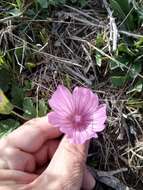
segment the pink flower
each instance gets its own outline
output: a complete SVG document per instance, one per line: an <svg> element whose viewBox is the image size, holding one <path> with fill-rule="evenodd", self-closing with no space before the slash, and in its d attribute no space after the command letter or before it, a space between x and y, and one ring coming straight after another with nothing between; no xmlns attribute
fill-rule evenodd
<svg viewBox="0 0 143 190"><path fill-rule="evenodd" d="M70 142L77 144L81 144L85 142L87 140L93 137L97 138L97 132L98 132L102 131L105 127L104 123L107 117L106 114L106 105L104 104L99 104L98 96L95 94L90 90L86 88L80 87L75 87L72 94L65 86L59 85L57 89L52 96L53 97L49 100L49 104L53 111L48 114L49 121L53 126L58 127L61 131L67 135L70 140Z"/></svg>

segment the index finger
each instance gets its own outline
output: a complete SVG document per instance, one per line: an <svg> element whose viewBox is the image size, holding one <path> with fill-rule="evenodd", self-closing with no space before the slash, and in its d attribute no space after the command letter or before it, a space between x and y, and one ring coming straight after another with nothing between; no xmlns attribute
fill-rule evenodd
<svg viewBox="0 0 143 190"><path fill-rule="evenodd" d="M46 141L50 139L54 139L60 136L61 134L61 132L56 128L49 124L47 115L44 117L33 119L27 122L23 125L14 131L10 134L8 136L6 140L9 144L24 151L32 153L32 152L36 152Z"/></svg>

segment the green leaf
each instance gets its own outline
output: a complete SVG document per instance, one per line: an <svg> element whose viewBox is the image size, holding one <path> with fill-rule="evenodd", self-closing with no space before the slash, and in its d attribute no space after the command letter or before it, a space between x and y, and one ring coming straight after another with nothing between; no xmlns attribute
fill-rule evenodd
<svg viewBox="0 0 143 190"><path fill-rule="evenodd" d="M123 86L125 82L127 77L125 76L112 76L111 79L112 83L114 87L122 87Z"/></svg>
<svg viewBox="0 0 143 190"><path fill-rule="evenodd" d="M1 89L5 92L9 89L9 85L11 82L11 74L5 69L0 69L0 89Z"/></svg>
<svg viewBox="0 0 143 190"><path fill-rule="evenodd" d="M96 41L96 47L101 48L104 46L105 42L105 40L103 34L97 34Z"/></svg>
<svg viewBox="0 0 143 190"><path fill-rule="evenodd" d="M89 161L88 165L95 168L96 167L98 166L97 160L89 160Z"/></svg>
<svg viewBox="0 0 143 190"><path fill-rule="evenodd" d="M12 98L12 103L17 106L22 108L24 99L24 92L23 88L20 87L14 83L12 86L11 94Z"/></svg>
<svg viewBox="0 0 143 190"><path fill-rule="evenodd" d="M26 67L29 71L33 71L31 70L36 67L36 64L31 62L27 62L25 66L26 66Z"/></svg>
<svg viewBox="0 0 143 190"><path fill-rule="evenodd" d="M100 68L102 64L102 58L101 54L97 53L96 54L96 63Z"/></svg>
<svg viewBox="0 0 143 190"><path fill-rule="evenodd" d="M25 79L24 84L23 90L26 91L32 90L32 81L28 80L26 80Z"/></svg>
<svg viewBox="0 0 143 190"><path fill-rule="evenodd" d="M7 135L15 129L19 127L20 125L21 124L17 121L13 119L8 119L6 120L1 120L0 123L0 137Z"/></svg>
<svg viewBox="0 0 143 190"><path fill-rule="evenodd" d="M118 53L125 53L131 55L129 56L134 56L135 54L129 49L125 43L121 43L120 45L119 43L118 49Z"/></svg>
<svg viewBox="0 0 143 190"><path fill-rule="evenodd" d="M13 106L9 101L1 89L0 90L0 114L4 114L7 115L11 113L13 109Z"/></svg>
<svg viewBox="0 0 143 190"><path fill-rule="evenodd" d="M66 85L69 89L71 87L72 83L72 82L70 77L67 73L64 78L64 82L63 80L65 87Z"/></svg>
<svg viewBox="0 0 143 190"><path fill-rule="evenodd" d="M139 39L136 43L135 41L135 47L139 49L139 48L143 47L143 37L142 37L140 38Z"/></svg>
<svg viewBox="0 0 143 190"><path fill-rule="evenodd" d="M138 93L142 92L143 88L143 82L139 81L139 83L138 81L136 85L135 83L135 86L130 89L127 93L128 94L134 92L138 92Z"/></svg>
<svg viewBox="0 0 143 190"><path fill-rule="evenodd" d="M48 0L48 4L50 5L54 5L54 6L66 3L66 0Z"/></svg>
<svg viewBox="0 0 143 190"><path fill-rule="evenodd" d="M113 9L115 14L119 16L120 14L120 18L123 19L126 17L126 16L118 1L116 0L110 0L110 4L112 8Z"/></svg>
<svg viewBox="0 0 143 190"><path fill-rule="evenodd" d="M75 0L71 0L72 3L76 3L82 7L84 7L87 3L87 1L85 0L79 0L81 1Z"/></svg>
<svg viewBox="0 0 143 190"><path fill-rule="evenodd" d="M139 16L139 17L142 21L143 17L143 1L139 1L133 0L132 3L134 8L137 12Z"/></svg>
<svg viewBox="0 0 143 190"><path fill-rule="evenodd" d="M46 115L48 110L47 106L44 100L45 99L40 99L42 100L39 100L38 112L38 116L41 117Z"/></svg>
<svg viewBox="0 0 143 190"><path fill-rule="evenodd" d="M31 98L27 97L29 98L25 98L23 104L24 117L25 117L30 119L36 117L36 109L34 104Z"/></svg>
<svg viewBox="0 0 143 190"><path fill-rule="evenodd" d="M119 68L123 70L125 69L123 66L123 65L118 64L113 61L108 62L110 63L110 68L111 70L115 70L115 69ZM120 57L115 57L116 60L122 63L127 66L129 62L127 58L126 60L124 56L118 56Z"/></svg>
<svg viewBox="0 0 143 190"><path fill-rule="evenodd" d="M40 4L41 8L48 8L48 1L46 0L38 0L36 1Z"/></svg>
<svg viewBox="0 0 143 190"><path fill-rule="evenodd" d="M4 64L4 60L3 55L2 56L0 52L0 66Z"/></svg>
<svg viewBox="0 0 143 190"><path fill-rule="evenodd" d="M132 7L129 2L128 0L123 0L125 1L119 0L110 0L110 4L114 12L114 16L115 14L121 21L122 23L123 21L123 26L127 28L128 29L133 30L134 26L134 22L132 13L128 14L132 8Z"/></svg>
<svg viewBox="0 0 143 190"><path fill-rule="evenodd" d="M110 68L111 70L115 70L115 69L119 68L119 65L116 63L112 61L110 61Z"/></svg>
<svg viewBox="0 0 143 190"><path fill-rule="evenodd" d="M19 9L22 7L23 0L16 0L17 6Z"/></svg>
<svg viewBox="0 0 143 190"><path fill-rule="evenodd" d="M121 7L125 14L128 14L131 8L131 5L129 1L131 0L125 0L123 1L119 0L115 0L119 5Z"/></svg>
<svg viewBox="0 0 143 190"><path fill-rule="evenodd" d="M15 16L20 16L21 15L21 11L19 9L15 8L9 11L9 13L10 15Z"/></svg>
<svg viewBox="0 0 143 190"><path fill-rule="evenodd" d="M142 65L138 63L134 64L133 64L131 68L131 71L129 73L132 78L136 78L141 71L142 69Z"/></svg>

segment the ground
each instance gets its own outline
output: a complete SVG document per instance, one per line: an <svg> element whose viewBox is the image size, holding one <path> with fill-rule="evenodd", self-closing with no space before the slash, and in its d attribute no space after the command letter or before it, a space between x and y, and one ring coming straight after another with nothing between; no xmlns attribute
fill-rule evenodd
<svg viewBox="0 0 143 190"><path fill-rule="evenodd" d="M143 78L142 66L143 38L142 17L141 1L134 2L133 5L127 1L124 5L118 0L104 1L106 0L80 1L69 1L61 3L63 1L50 1L55 3L46 4L39 0L35 1L16 1L12 0L8 2L0 1L0 62L0 98L5 96L5 99L0 99L0 130L1 136L5 135L17 127L22 123L32 118L44 115L49 111L48 100L58 84L63 84L72 90L76 86L84 86L90 88L99 95L101 102L105 102L107 106L108 117L106 130L100 135L98 139L92 141L88 158L88 164L96 170L94 172L99 180L117 189L124 189L128 187L139 190L143 185L143 140L143 124L142 113L143 102L142 98Z"/></svg>

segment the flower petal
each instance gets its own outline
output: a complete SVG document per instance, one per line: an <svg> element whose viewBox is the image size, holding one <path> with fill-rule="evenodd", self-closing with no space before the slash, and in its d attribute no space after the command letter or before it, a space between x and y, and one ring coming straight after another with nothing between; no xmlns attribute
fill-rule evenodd
<svg viewBox="0 0 143 190"><path fill-rule="evenodd" d="M50 124L51 124L55 127L59 127L59 128L63 126L65 126L68 125L66 126L70 125L70 121L68 121L68 120L57 113L55 112L50 112L48 115L48 119Z"/></svg>
<svg viewBox="0 0 143 190"><path fill-rule="evenodd" d="M55 111L59 112L61 114L66 115L70 114L73 110L73 102L72 95L69 90L65 87L61 85L59 85L57 89L52 96L53 97L49 100L49 104L51 108Z"/></svg>
<svg viewBox="0 0 143 190"><path fill-rule="evenodd" d="M58 127L61 131L67 135L71 143L80 144L81 144L93 137L97 139L97 132L98 132L102 131L105 127L104 123L107 118L106 111L106 105L104 104L99 105L99 103L98 96L95 94L90 90L86 88L80 87L76 87L73 92L73 96L68 89L63 86L59 85L57 89L50 100L49 99L49 103L51 107L54 111L48 114L49 121L53 126Z"/></svg>
<svg viewBox="0 0 143 190"><path fill-rule="evenodd" d="M73 92L73 99L75 107L76 112L78 113L89 114L94 112L97 108L99 103L98 96L95 94L90 90L86 88L80 87L76 87Z"/></svg>
<svg viewBox="0 0 143 190"><path fill-rule="evenodd" d="M98 137L96 133L92 131L92 133L86 130L78 131L80 130L75 130L73 134L73 136L74 137L70 138L70 142L73 143L77 144L81 144L85 143L85 142L93 137L96 138Z"/></svg>
<svg viewBox="0 0 143 190"><path fill-rule="evenodd" d="M73 134L73 130L71 126L69 125L64 126L60 127L60 131L67 135L68 138L72 138Z"/></svg>
<svg viewBox="0 0 143 190"><path fill-rule="evenodd" d="M71 123L67 120L59 115L55 112L51 112L48 114L48 118L50 125L51 123L54 127L58 127L60 131L67 135L70 139L73 133L73 129Z"/></svg>
<svg viewBox="0 0 143 190"><path fill-rule="evenodd" d="M106 104L101 104L98 109L93 115L93 122L91 122L91 123L88 127L88 128L92 128L95 132L99 132L103 130L105 127L105 125L104 124L107 118L106 111Z"/></svg>

